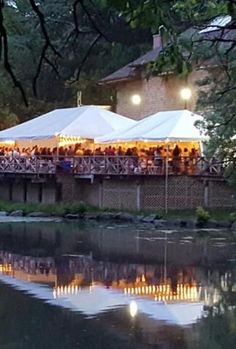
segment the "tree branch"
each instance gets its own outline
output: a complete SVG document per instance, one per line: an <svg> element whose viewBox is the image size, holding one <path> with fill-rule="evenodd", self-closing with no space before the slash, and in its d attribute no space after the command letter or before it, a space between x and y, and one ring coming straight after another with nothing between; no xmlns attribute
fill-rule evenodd
<svg viewBox="0 0 236 349"><path fill-rule="evenodd" d="M50 47L54 53L60 57L61 57L61 55L56 49L52 43L50 39L46 28L44 16L42 13L39 9L39 8L36 4L34 0L29 0L30 3L33 10L36 14L39 20L42 32L48 48Z"/></svg>
<svg viewBox="0 0 236 349"><path fill-rule="evenodd" d="M101 34L99 34L92 43L86 53L79 67L78 71L76 75L76 81L78 81L79 80L82 68L87 60L93 48L100 39L101 38Z"/></svg>
<svg viewBox="0 0 236 349"><path fill-rule="evenodd" d="M7 35L5 27L3 23L4 22L3 13L4 1L0 0L0 61L2 57L2 52L3 54L3 63L5 68L7 72L10 76L12 81L13 81L14 86L19 89L22 96L24 102L26 106L28 106L28 102L25 93L24 89L22 85L17 79L13 71L9 61L8 46L8 42Z"/></svg>
<svg viewBox="0 0 236 349"><path fill-rule="evenodd" d="M97 25L93 18L92 17L92 16L85 5L84 4L84 0L78 0L82 8L86 14L92 26L98 34L106 40L106 41L111 42L111 41L100 29Z"/></svg>
<svg viewBox="0 0 236 349"><path fill-rule="evenodd" d="M76 0L73 4L73 21L74 19L75 30L78 36L79 31L79 27L77 17L77 6L80 2L80 0Z"/></svg>
<svg viewBox="0 0 236 349"><path fill-rule="evenodd" d="M37 81L39 77L40 74L43 61L43 60L45 57L46 52L48 48L48 44L46 41L45 43L41 53L40 58L36 72L35 76L33 80L33 92L36 97L37 97Z"/></svg>

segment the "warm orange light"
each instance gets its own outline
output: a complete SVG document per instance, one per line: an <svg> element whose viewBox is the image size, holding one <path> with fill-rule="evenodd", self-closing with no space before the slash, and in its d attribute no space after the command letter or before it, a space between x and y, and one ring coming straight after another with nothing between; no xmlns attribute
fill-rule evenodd
<svg viewBox="0 0 236 349"><path fill-rule="evenodd" d="M169 284L161 284L159 285L148 285L140 287L140 286L124 288L123 291L125 294L132 295L137 295L141 294L144 296L154 296L155 301L156 300L187 300L194 301L198 300L199 296L199 294L197 286L192 286L180 284L177 284L176 292L172 290Z"/></svg>

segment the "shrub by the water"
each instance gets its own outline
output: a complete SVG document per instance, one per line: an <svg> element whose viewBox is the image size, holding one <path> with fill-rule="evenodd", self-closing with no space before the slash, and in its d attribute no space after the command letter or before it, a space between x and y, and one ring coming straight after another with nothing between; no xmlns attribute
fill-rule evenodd
<svg viewBox="0 0 236 349"><path fill-rule="evenodd" d="M236 212L233 212L229 214L229 220L231 224L235 223L236 221Z"/></svg>
<svg viewBox="0 0 236 349"><path fill-rule="evenodd" d="M88 209L88 208L85 203L81 202L73 203L61 203L53 204L31 203L20 203L8 202L0 201L0 211L6 211L7 213L11 213L12 211L21 210L22 210L24 215L27 215L28 213L35 212L33 211L38 212L38 211L47 213L50 215L60 216L64 216L67 214L77 214L81 217L83 217L86 211L87 213Z"/></svg>
<svg viewBox="0 0 236 349"><path fill-rule="evenodd" d="M205 209L201 207L197 207L196 212L197 223L200 225L204 225L205 224L209 221L210 217L210 216L209 212L205 210Z"/></svg>

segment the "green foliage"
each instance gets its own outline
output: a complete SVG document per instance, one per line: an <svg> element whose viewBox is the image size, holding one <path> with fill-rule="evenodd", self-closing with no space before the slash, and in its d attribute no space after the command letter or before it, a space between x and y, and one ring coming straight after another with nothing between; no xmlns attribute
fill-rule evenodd
<svg viewBox="0 0 236 349"><path fill-rule="evenodd" d="M164 216L164 211L163 213L160 211L156 213L155 218L157 220L162 219Z"/></svg>
<svg viewBox="0 0 236 349"><path fill-rule="evenodd" d="M55 216L59 216L63 217L67 214L77 214L81 217L83 217L86 212L90 209L87 205L82 202L74 203L63 203L53 204L31 203L20 203L0 201L0 211L5 211L9 213L13 211L20 210L22 210L24 215L27 215L28 213L35 212L42 212Z"/></svg>
<svg viewBox="0 0 236 349"><path fill-rule="evenodd" d="M0 107L0 130L2 130L9 127L15 126L19 121L18 116L6 109L1 109Z"/></svg>
<svg viewBox="0 0 236 349"><path fill-rule="evenodd" d="M235 221L236 223L236 212L233 212L229 214L229 220L232 225Z"/></svg>
<svg viewBox="0 0 236 349"><path fill-rule="evenodd" d="M209 72L210 82L202 92L199 97L198 106L198 110L205 113L205 117L201 126L205 131L206 129L210 139L208 146L208 151L211 156L213 155L222 160L233 160L236 149L236 141L235 137L236 131L235 103L236 97L236 87L235 83L236 75L236 70L233 57L231 56L232 62L227 64L227 72L217 70ZM230 167L229 171L228 175L230 175ZM228 76L232 77L229 80Z"/></svg>
<svg viewBox="0 0 236 349"><path fill-rule="evenodd" d="M235 111L236 89L236 42L235 31L236 5L234 1L208 0L162 0L138 1L130 0L126 1L106 0L109 4L117 7L134 27L142 26L150 29L155 33L159 32L165 45L157 60L148 67L148 75L165 71L174 72L185 79L195 65L208 67L208 78L201 82L201 92L196 111L202 113L205 117L201 127L209 137L207 148L208 155L214 156L223 161L231 161L232 165L226 173L226 178L230 179L232 183L236 183L235 157L236 147L236 116ZM229 28L209 34L200 34L199 30L206 27L215 17L229 15L233 18Z"/></svg>
<svg viewBox="0 0 236 349"><path fill-rule="evenodd" d="M81 202L77 203L73 203L67 204L64 205L64 210L65 214L79 214L80 217L83 217L86 211L87 213L88 209L88 208L85 203Z"/></svg>
<svg viewBox="0 0 236 349"><path fill-rule="evenodd" d="M207 150L208 154L223 160L233 160L236 152L236 117L235 111L236 89L236 50L235 41L229 41L235 34L236 5L233 1L211 0L151 0L147 1L137 0L97 0L77 3L76 16L73 12L73 0L59 0L45 1L39 0L37 4L44 17L51 44L61 54L57 56L50 48L44 57L37 83L37 98L33 95L32 85L37 71L45 41L40 28L39 19L32 10L29 2L22 0L16 0L13 7L10 1L4 9L4 23L7 30L9 46L9 59L17 78L22 82L29 98L29 109L24 107L18 90L14 88L12 82L2 66L0 66L0 84L1 128L13 125L18 119L22 121L55 108L72 106L76 105L76 94L79 89L83 92L82 98L83 104L115 104L115 91L111 89L102 89L96 85L100 79L139 56L150 47L151 33L160 33L165 47L156 61L148 66L147 75L158 74L163 71L171 71L186 79L195 64L201 66L206 60L210 67L207 80L200 82L202 89L197 108L205 117L201 126L210 138ZM209 41L201 41L199 30L214 18L222 15L231 15L234 20L225 41L218 40L214 41L214 36L208 36ZM225 175L236 183L234 162ZM98 36L98 31L102 35L90 51L91 45ZM77 29L74 20L75 16L77 20ZM88 12L93 21L89 19Z"/></svg>
<svg viewBox="0 0 236 349"><path fill-rule="evenodd" d="M22 84L27 94L30 105L28 109L23 105L20 93L14 86L10 78L6 73L3 66L0 66L0 106L8 108L10 113L16 114L21 122L55 108L76 106L76 94L79 89L83 92L82 99L83 104L115 104L114 91L110 89L103 89L97 85L98 81L105 76L136 58L149 48L147 41L147 37L151 38L149 31L138 28L133 29L125 23L117 10L107 5L106 1L96 0L84 4L100 31L104 34L91 49L91 45L99 35L87 14L79 2L76 7L76 17L73 11L74 0L60 0L44 1L38 0L37 5L44 18L50 42L61 55L57 56L51 49L47 50L46 54L43 60L36 84L37 97L34 95L32 87L41 58L42 50L45 44L45 39L42 34L38 17L34 13L29 2L22 0L16 0L13 7L10 1L3 9L4 23L7 29L9 48L9 60L17 78ZM77 29L74 21L77 17Z"/></svg>
<svg viewBox="0 0 236 349"><path fill-rule="evenodd" d="M201 225L202 225L206 224L209 220L210 219L210 215L208 211L207 211L201 207L197 207L196 211L195 214L196 212L197 223Z"/></svg>

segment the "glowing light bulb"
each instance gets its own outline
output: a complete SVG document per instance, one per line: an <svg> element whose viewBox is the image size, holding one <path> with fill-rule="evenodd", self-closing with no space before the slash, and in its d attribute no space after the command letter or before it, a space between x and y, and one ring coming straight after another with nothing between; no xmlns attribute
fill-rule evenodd
<svg viewBox="0 0 236 349"><path fill-rule="evenodd" d="M135 94L131 96L131 101L133 105L140 105L141 101L141 96L139 94Z"/></svg>
<svg viewBox="0 0 236 349"><path fill-rule="evenodd" d="M183 88L182 90L181 88L180 94L181 98L186 101L187 101L191 98L192 94L192 92L190 88Z"/></svg>

